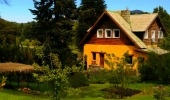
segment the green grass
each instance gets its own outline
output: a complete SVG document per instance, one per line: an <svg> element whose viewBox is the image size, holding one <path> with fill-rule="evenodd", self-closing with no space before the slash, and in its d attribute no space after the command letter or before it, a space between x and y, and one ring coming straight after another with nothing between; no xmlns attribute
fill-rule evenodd
<svg viewBox="0 0 170 100"><path fill-rule="evenodd" d="M62 100L120 100L118 99L105 99L104 96L104 92L100 90L104 88L106 88L112 86L108 83L104 83L106 84L90 84L90 86L81 87L80 89L81 91L78 95L68 96L61 99ZM35 95L23 93L21 91L15 90L4 89L3 91L0 91L0 99L3 100L48 100L50 99L46 96L40 95ZM158 86L160 84L148 83L139 83L135 84L129 85L129 88L139 90L143 91L142 92L138 94L134 95L133 96L124 98L123 100L154 100L153 95L153 88L154 86ZM170 85L166 85L165 87L168 92L170 92ZM167 100L170 100L170 97L166 97Z"/></svg>
<svg viewBox="0 0 170 100"><path fill-rule="evenodd" d="M79 95L70 97L66 97L61 100L110 100L105 98L104 97L104 93L100 90L102 89L110 86L111 85L107 83L105 84L90 84L90 86L82 87L80 88L82 91ZM133 96L124 98L123 100L155 100L153 96L153 88L154 86L158 86L158 84L150 83L139 83L135 84L129 85L129 88L139 90L141 90L141 93L134 95ZM170 85L167 85L166 88L167 91L170 91ZM170 97L166 97L167 100L170 100ZM112 100L120 100L118 99L109 99Z"/></svg>
<svg viewBox="0 0 170 100"><path fill-rule="evenodd" d="M50 100L46 97L41 95L35 95L23 93L20 91L7 89L3 89L5 90L0 91L0 99L3 100Z"/></svg>

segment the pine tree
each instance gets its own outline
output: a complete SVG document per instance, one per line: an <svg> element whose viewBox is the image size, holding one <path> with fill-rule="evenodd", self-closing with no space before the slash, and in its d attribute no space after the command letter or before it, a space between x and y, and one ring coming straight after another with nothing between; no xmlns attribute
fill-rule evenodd
<svg viewBox="0 0 170 100"><path fill-rule="evenodd" d="M167 12L163 7L160 6L155 8L154 9L153 13L158 13L159 16L161 20L167 31L167 33L170 33L170 16Z"/></svg>
<svg viewBox="0 0 170 100"><path fill-rule="evenodd" d="M35 37L37 37L39 41L41 41L48 48L44 50L48 55L49 53L50 52L56 53L58 54L61 61L66 61L67 55L65 55L66 50L68 53L68 44L70 43L72 35L72 28L76 13L76 9L75 0L39 0L41 1L34 0L34 5L35 9L33 10L30 9L31 13L36 16L35 19L37 22L37 24L35 28Z"/></svg>
<svg viewBox="0 0 170 100"><path fill-rule="evenodd" d="M77 44L78 46L81 40L84 36L86 32L94 23L106 8L106 5L104 0L82 0L81 3L80 7L79 8L79 16L78 20L79 24L78 27L79 25L77 32ZM80 50L82 49L80 46Z"/></svg>

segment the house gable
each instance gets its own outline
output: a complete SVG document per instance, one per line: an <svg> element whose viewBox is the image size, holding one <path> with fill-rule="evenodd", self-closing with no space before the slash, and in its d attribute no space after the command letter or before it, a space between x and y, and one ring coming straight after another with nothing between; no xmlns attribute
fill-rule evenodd
<svg viewBox="0 0 170 100"><path fill-rule="evenodd" d="M132 33L130 25L122 18L120 14L115 12L109 11L104 11L104 12L99 18L96 22L88 31L84 38L82 39L81 44L87 43L88 36L92 36L90 35L94 32L91 31L94 31L94 27L95 29L97 25L104 16L106 15L120 28L122 32L126 34L125 35L131 40L132 43L133 41L133 45L134 43L136 47L141 49L146 48L146 46L137 36Z"/></svg>
<svg viewBox="0 0 170 100"><path fill-rule="evenodd" d="M105 14L96 25L96 27L90 32L88 37L87 38L85 43L90 44L104 44L119 45L135 45L126 35L120 27L112 20L111 19L110 17ZM112 31L117 30L120 32L120 36L116 38L112 35L114 35L114 32ZM97 31L98 29L103 31L101 32L103 33L101 38L99 37L98 39L97 35ZM109 39L106 35L106 30L111 30L112 32L111 36Z"/></svg>

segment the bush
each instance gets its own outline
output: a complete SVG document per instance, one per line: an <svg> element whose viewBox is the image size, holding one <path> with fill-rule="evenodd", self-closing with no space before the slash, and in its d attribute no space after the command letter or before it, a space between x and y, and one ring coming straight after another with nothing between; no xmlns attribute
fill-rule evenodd
<svg viewBox="0 0 170 100"><path fill-rule="evenodd" d="M138 68L141 78L142 81L149 81L147 80L152 81L150 80L154 81L159 82L163 84L165 84L170 83L170 67L169 69L170 61L170 53L164 54L165 55L160 55L153 53L149 53L148 56L148 58L146 62L139 67L139 70Z"/></svg>
<svg viewBox="0 0 170 100"><path fill-rule="evenodd" d="M75 88L83 86L89 86L89 82L87 77L86 77L84 73L80 72L75 72L77 73L72 73L69 78L69 82L71 86Z"/></svg>
<svg viewBox="0 0 170 100"><path fill-rule="evenodd" d="M162 85L158 85L160 86L154 87L154 98L157 100L165 100L166 95L167 93L164 86Z"/></svg>
<svg viewBox="0 0 170 100"><path fill-rule="evenodd" d="M102 69L98 69L100 70L90 70L89 73L89 81L90 83L103 84L103 83L107 82L108 78L108 70Z"/></svg>

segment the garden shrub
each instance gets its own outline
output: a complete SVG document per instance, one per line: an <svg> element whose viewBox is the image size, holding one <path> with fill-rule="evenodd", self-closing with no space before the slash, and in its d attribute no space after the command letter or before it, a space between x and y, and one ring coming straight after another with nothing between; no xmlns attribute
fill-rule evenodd
<svg viewBox="0 0 170 100"><path fill-rule="evenodd" d="M74 72L76 73L72 73L69 78L69 82L71 86L75 88L85 86L89 86L89 82L87 77L86 77L84 73L80 72Z"/></svg>
<svg viewBox="0 0 170 100"><path fill-rule="evenodd" d="M140 76L142 81L153 81L158 82L164 84L170 83L170 67L169 69L170 61L170 53L168 53L163 55L159 55L155 53L151 53L153 52L149 53L148 52L148 57L147 61L142 64L139 68L138 71L139 69Z"/></svg>
<svg viewBox="0 0 170 100"><path fill-rule="evenodd" d="M158 85L160 86L157 86L153 88L154 90L154 98L157 100L165 100L165 98L167 94L167 92L164 86L162 85Z"/></svg>
<svg viewBox="0 0 170 100"><path fill-rule="evenodd" d="M104 69L100 69L96 70L90 70L88 74L89 74L89 82L91 83L102 84L106 82L107 82L108 78L108 70Z"/></svg>

